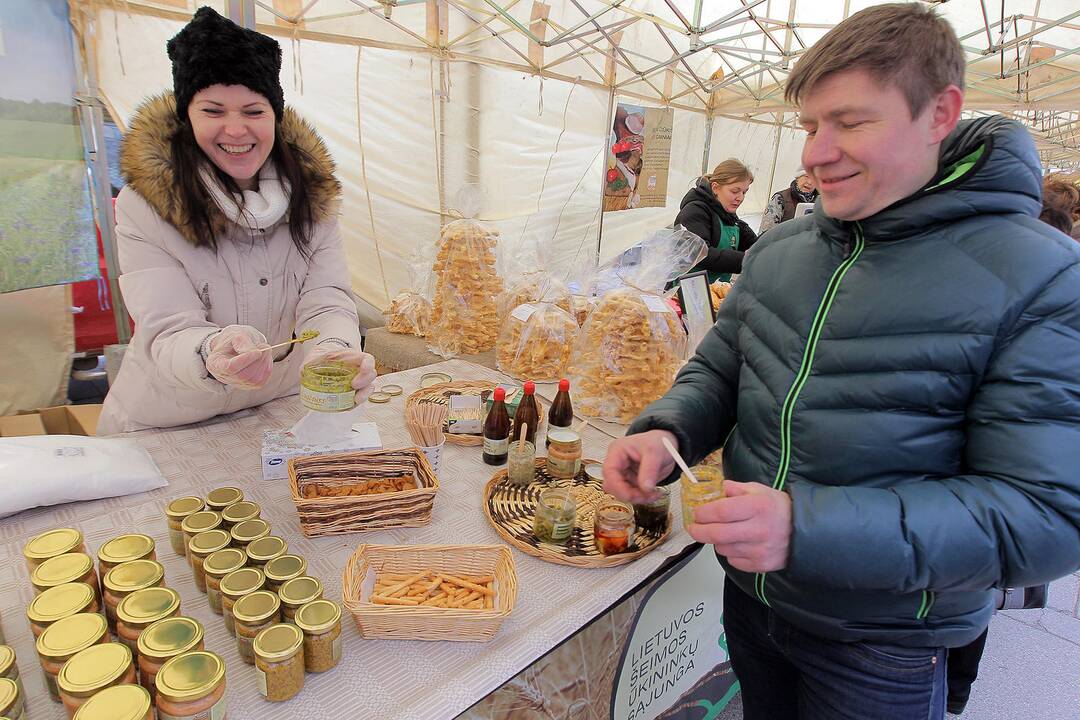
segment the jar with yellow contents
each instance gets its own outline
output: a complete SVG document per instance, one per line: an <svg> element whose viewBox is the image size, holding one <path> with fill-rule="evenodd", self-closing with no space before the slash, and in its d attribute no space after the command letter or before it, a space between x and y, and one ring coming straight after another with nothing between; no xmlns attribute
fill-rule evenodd
<svg viewBox="0 0 1080 720"><path fill-rule="evenodd" d="M210 554L203 562L205 576L207 597L211 610L220 616L223 612L221 589L221 580L228 574L245 566L247 561L246 553L238 549L229 547Z"/></svg>
<svg viewBox="0 0 1080 720"><path fill-rule="evenodd" d="M194 536L200 533L220 528L222 523L222 519L220 513L204 510L192 514L184 519L181 526L185 550L183 555L188 556L188 548L191 541ZM190 564L190 556L188 559Z"/></svg>
<svg viewBox="0 0 1080 720"><path fill-rule="evenodd" d="M248 545L253 542L259 539L270 535L271 529L269 523L261 519L255 519L242 522L234 526L231 531L232 545L238 549L246 551Z"/></svg>
<svg viewBox="0 0 1080 720"><path fill-rule="evenodd" d="M184 536L182 525L183 521L189 516L204 509L206 504L203 498L195 496L187 496L172 500L166 507L166 515L170 544L176 554L186 556L187 541Z"/></svg>
<svg viewBox="0 0 1080 720"><path fill-rule="evenodd" d="M143 559L156 560L156 543L151 537L141 534L126 534L112 539L100 547L97 555L99 574L103 577L113 568L122 563Z"/></svg>
<svg viewBox="0 0 1080 720"><path fill-rule="evenodd" d="M308 576L301 576L292 579L283 584L278 592L281 602L282 616L285 622L292 622L297 610L304 605L315 600L322 598L323 592L322 584L318 579Z"/></svg>
<svg viewBox="0 0 1080 720"><path fill-rule="evenodd" d="M119 643L106 643L93 646L76 654L63 666L57 678L61 699L69 718L73 718L78 709L90 698L99 692L111 686L136 683L136 672L132 654L129 648Z"/></svg>
<svg viewBox="0 0 1080 720"><path fill-rule="evenodd" d="M47 627L64 618L81 613L98 613L102 610L92 589L84 583L67 583L47 590L38 595L32 600L27 609L27 616L35 639L39 637Z"/></svg>
<svg viewBox="0 0 1080 720"><path fill-rule="evenodd" d="M304 634L304 653L306 670L310 672L323 672L336 666L341 659L342 647L341 609L337 604L329 600L319 599L302 606L296 613L294 621Z"/></svg>
<svg viewBox="0 0 1080 720"><path fill-rule="evenodd" d="M201 592L206 593L206 580L204 567L205 559L211 554L228 547L231 541L231 537L229 533L221 529L215 529L195 535L189 543L188 553L193 573L193 577L196 588Z"/></svg>
<svg viewBox="0 0 1080 720"><path fill-rule="evenodd" d="M117 618L116 609L122 599L134 592L147 588L164 586L164 567L156 560L136 560L119 564L110 570L103 578L104 591L103 596L105 611L111 629L115 631Z"/></svg>
<svg viewBox="0 0 1080 720"><path fill-rule="evenodd" d="M139 636L146 628L157 621L180 615L181 603L179 594L173 589L161 587L154 587L137 591L124 598L117 607L117 636L133 653L137 653Z"/></svg>
<svg viewBox="0 0 1080 720"><path fill-rule="evenodd" d="M24 546L23 552L28 570L31 574L44 561L62 554L73 553L85 553L86 550L82 533L78 530L71 528L59 528L44 532L30 539Z"/></svg>
<svg viewBox="0 0 1080 720"><path fill-rule="evenodd" d="M16 655L14 649L6 645L0 645L0 678L10 679L17 684L21 694L25 697L25 693L23 688L18 666L16 660Z"/></svg>
<svg viewBox="0 0 1080 720"><path fill-rule="evenodd" d="M157 693L155 702L158 720L224 720L226 716L225 692L226 688L225 664L221 657L210 651L197 651L181 654L171 659L162 666L155 679Z"/></svg>
<svg viewBox="0 0 1080 720"><path fill-rule="evenodd" d="M231 486L227 486L214 489L209 492L206 497L206 508L220 513L226 508L234 504L244 500L244 491L239 488Z"/></svg>
<svg viewBox="0 0 1080 720"><path fill-rule="evenodd" d="M287 553L288 549L287 541L280 537L269 535L252 542L247 546L248 564L253 567L264 568L269 561Z"/></svg>
<svg viewBox="0 0 1080 720"><path fill-rule="evenodd" d="M233 615L234 604L243 596L262 589L265 584L265 577L263 571L257 568L241 568L223 577L220 586L222 597L222 611L225 628L229 634L235 635L235 621Z"/></svg>
<svg viewBox="0 0 1080 720"><path fill-rule="evenodd" d="M278 624L263 630L257 635L254 641L255 662L257 683L260 693L270 701L275 702L285 701L293 697L303 688L305 676L305 668L302 630L291 624Z"/></svg>
<svg viewBox="0 0 1080 720"><path fill-rule="evenodd" d="M0 716L9 720L25 720L26 716L25 711L25 698L19 687L15 682L8 679L0 679Z"/></svg>
<svg viewBox="0 0 1080 720"><path fill-rule="evenodd" d="M249 594L237 600L233 608L234 623L238 652L242 660L250 665L255 663L253 644L254 638L263 630L280 622L280 599L276 594L265 590L261 590Z"/></svg>
<svg viewBox="0 0 1080 720"><path fill-rule="evenodd" d="M31 575L31 582L36 592L40 593L50 588L63 584L73 582L80 582L89 585L100 602L99 579L95 570L92 559L85 553L68 553L48 559L36 568Z"/></svg>
<svg viewBox="0 0 1080 720"><path fill-rule="evenodd" d="M301 372L300 402L308 409L323 412L337 412L351 410L355 405L355 390L352 386L352 382L358 371L358 367L339 361L323 361L303 368Z"/></svg>
<svg viewBox="0 0 1080 720"><path fill-rule="evenodd" d="M204 628L196 619L182 616L178 616L158 621L147 627L141 634L137 643L138 663L141 684L150 694L152 698L156 697L155 678L165 663L174 657L189 652L204 650Z"/></svg>
<svg viewBox="0 0 1080 720"><path fill-rule="evenodd" d="M137 685L126 684L109 687L89 698L76 712L74 720L154 720L152 701L146 689Z"/></svg>
<svg viewBox="0 0 1080 720"><path fill-rule="evenodd" d="M109 641L107 622L103 615L96 613L79 613L57 621L44 630L37 640L36 647L50 697L57 702L61 702L57 677L66 662L76 654L92 646Z"/></svg>
<svg viewBox="0 0 1080 720"><path fill-rule="evenodd" d="M306 560L298 555L286 554L273 559L266 563L263 569L266 577L267 588L274 592L278 592L281 586L289 580L306 574L307 567Z"/></svg>
<svg viewBox="0 0 1080 720"><path fill-rule="evenodd" d="M258 519L261 513L261 506L257 503L249 501L239 501L225 508L221 511L223 523L223 529L228 530L241 522L249 520Z"/></svg>

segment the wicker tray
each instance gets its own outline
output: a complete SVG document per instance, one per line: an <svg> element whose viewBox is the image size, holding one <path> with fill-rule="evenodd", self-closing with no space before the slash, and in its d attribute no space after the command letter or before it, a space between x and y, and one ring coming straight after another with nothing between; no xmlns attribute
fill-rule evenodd
<svg viewBox="0 0 1080 720"><path fill-rule="evenodd" d="M447 404L450 393L454 392L462 394L479 396L482 392L495 389L499 384L489 381L452 381L452 382L436 384L417 391L407 397L405 408L420 402L434 402L443 405ZM446 443L462 446L479 446L483 444L483 435L470 435L445 433ZM546 425L546 413L543 401L536 397L541 421L538 431Z"/></svg>
<svg viewBox="0 0 1080 720"><path fill-rule="evenodd" d="M507 483L507 469L500 470L487 483L484 490L484 511L489 521L501 537L517 549L550 562L584 568L607 568L632 562L652 550L664 541L670 532L670 520L662 535L638 529L628 552L608 556L601 554L595 546L593 531L594 507L596 502L604 496L600 483L588 477L583 468L594 460L582 460L582 469L573 480L551 478L546 471L546 458L537 458L536 463L536 481L525 487L512 486ZM571 487L578 500L578 511L571 537L565 545L539 542L533 534L533 514L541 491L549 487Z"/></svg>
<svg viewBox="0 0 1080 720"><path fill-rule="evenodd" d="M307 537L353 533L399 527L418 527L430 522L434 498L439 486L437 478L424 453L415 447L396 450L361 452L295 458L288 461L291 494L299 515L301 530ZM356 496L305 498L303 494L304 487L311 483L334 487L353 484L360 480L397 477L411 473L417 479L417 488L396 492Z"/></svg>
<svg viewBox="0 0 1080 720"><path fill-rule="evenodd" d="M402 639L417 640L486 641L495 635L504 619L510 614L516 601L517 579L512 553L505 545L445 546L441 545L393 546L367 544L359 546L348 561L342 576L342 603L350 613L361 636L367 639ZM375 573L379 571L410 573L423 570L472 575L493 575L495 580L495 608L488 610L449 609L426 607L408 607L374 604L362 599L370 596Z"/></svg>

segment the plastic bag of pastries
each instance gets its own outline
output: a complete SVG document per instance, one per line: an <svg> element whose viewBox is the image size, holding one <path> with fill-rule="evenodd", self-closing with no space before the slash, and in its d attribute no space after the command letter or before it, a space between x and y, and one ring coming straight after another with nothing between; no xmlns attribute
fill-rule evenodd
<svg viewBox="0 0 1080 720"><path fill-rule="evenodd" d="M431 245L418 247L408 260L407 264L413 285L404 289L394 296L383 313L388 332L426 337L429 329L432 311L431 298L434 288L432 269L434 250Z"/></svg>
<svg viewBox="0 0 1080 720"><path fill-rule="evenodd" d="M540 382L557 381L563 376L579 328L574 318L560 306L546 302L521 304L510 313L504 321L496 347L496 357L498 369L521 380L532 380Z"/></svg>

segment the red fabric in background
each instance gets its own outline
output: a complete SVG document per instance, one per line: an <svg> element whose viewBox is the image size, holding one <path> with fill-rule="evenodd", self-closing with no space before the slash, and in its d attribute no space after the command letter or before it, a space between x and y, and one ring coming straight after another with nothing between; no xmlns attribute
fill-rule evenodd
<svg viewBox="0 0 1080 720"><path fill-rule="evenodd" d="M74 314L75 351L91 353L102 351L105 345L117 343L118 339L112 307L112 301L100 229L97 233L98 262L101 280L88 280L72 284L72 302L74 307L83 307L83 312ZM134 325L129 318L133 330Z"/></svg>

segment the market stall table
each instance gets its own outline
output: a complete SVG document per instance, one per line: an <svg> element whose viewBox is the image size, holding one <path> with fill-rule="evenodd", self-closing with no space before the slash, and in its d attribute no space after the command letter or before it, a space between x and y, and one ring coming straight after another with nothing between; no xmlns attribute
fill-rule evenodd
<svg viewBox="0 0 1080 720"><path fill-rule="evenodd" d="M451 718L469 707L607 609L692 542L682 529L673 499L672 536L655 550L632 564L610 569L580 569L557 565L514 551L519 586L516 607L495 637L486 643L362 640L346 612L343 625L343 659L337 668L319 675L308 674L304 690L291 701L272 705L259 695L254 670L239 659L234 640L193 584L188 564L169 547L163 506L169 499L190 494L203 495L219 485L239 485L247 498L262 504L262 515L289 544L290 551L307 558L309 574L322 579L327 597L340 602L342 570L358 544L498 544L501 540L482 514L481 490L496 468L482 464L479 447L445 446L432 522L424 527L309 539L302 536L286 480L263 482L260 469L260 443L263 431L289 428L304 412L295 395L243 412L194 425L128 434L150 452L171 485L147 494L32 510L0 521L0 615L8 642L15 648L28 696L28 713L37 720L65 717L62 706L48 698L24 610L34 596L20 550L26 538L54 527L79 527L92 554L111 537L127 532L144 532L156 539L159 559L165 566L167 584L181 593L183 614L197 618L206 628L206 648L222 655L227 664L228 710L231 720L347 716L371 713L394 720ZM387 376L377 382L401 384L405 393L384 404L366 404L364 419L377 422L385 449L412 445L401 417L406 396L417 388L422 374L439 370L459 379L506 381L502 374L458 359ZM583 438L584 456L601 460L612 436L589 427Z"/></svg>
<svg viewBox="0 0 1080 720"><path fill-rule="evenodd" d="M443 358L428 349L429 340L415 336L391 332L385 327L367 329L364 339L364 350L375 356L380 372L394 372L407 370L441 362ZM496 368L496 362L494 349L482 353L462 356L464 360L492 369Z"/></svg>

